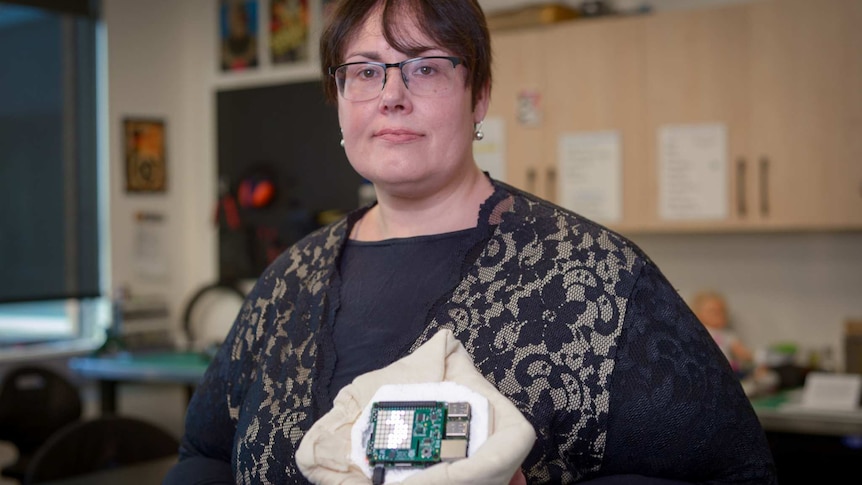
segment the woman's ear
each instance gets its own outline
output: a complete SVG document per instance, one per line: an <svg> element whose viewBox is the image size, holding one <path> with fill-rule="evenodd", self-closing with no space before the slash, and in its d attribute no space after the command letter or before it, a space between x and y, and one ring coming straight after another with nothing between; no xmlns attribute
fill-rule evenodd
<svg viewBox="0 0 862 485"><path fill-rule="evenodd" d="M479 91L477 96L475 98L475 102L473 111L474 113L474 123L478 123L485 119L490 101L490 83L486 83Z"/></svg>

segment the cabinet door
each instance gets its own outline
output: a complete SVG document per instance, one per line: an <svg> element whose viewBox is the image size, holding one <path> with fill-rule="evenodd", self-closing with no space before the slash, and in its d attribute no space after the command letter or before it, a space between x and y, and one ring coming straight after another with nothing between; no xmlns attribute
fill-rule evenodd
<svg viewBox="0 0 862 485"><path fill-rule="evenodd" d="M838 192L842 195L836 199L837 208L836 212L841 214L841 220L853 228L862 228L862 135L862 75L862 27L862 1L848 1L844 3L847 21L850 26L846 48L848 70L846 74L847 96L847 111L845 115L845 132L846 152L836 171L843 180L835 184L845 188Z"/></svg>
<svg viewBox="0 0 862 485"><path fill-rule="evenodd" d="M562 203L558 147L561 137L570 134L611 131L619 134L622 168L621 219L615 221L595 220L622 231L635 225L644 218L642 200L644 196L645 158L642 120L644 116L643 18L623 19L584 20L559 25L549 29L545 37L548 109L543 134L543 146L552 153L551 163L544 168L545 192L551 200ZM566 207L578 213L580 207Z"/></svg>
<svg viewBox="0 0 862 485"><path fill-rule="evenodd" d="M752 52L751 131L754 155L758 158L759 185L763 190L758 196L757 210L764 226L777 228L834 229L862 227L862 90L862 33L862 3L857 0L782 0L752 5Z"/></svg>
<svg viewBox="0 0 862 485"><path fill-rule="evenodd" d="M645 22L646 88L645 158L648 176L643 181L652 196L644 205L648 209L644 217L644 228L660 230L706 230L739 228L752 224L751 204L754 193L752 162L747 154L749 142L748 111L749 100L748 71L749 66L748 11L743 5L710 9L664 13L649 17ZM665 125L703 124L721 123L726 127L727 144L724 176L726 188L721 191L726 207L723 216L707 218L691 217L669 219L662 218L660 208L660 191L669 189L660 184L659 131Z"/></svg>
<svg viewBox="0 0 862 485"><path fill-rule="evenodd" d="M491 32L493 60L491 100L488 117L499 117L504 121L506 142L505 152L506 164L506 182L540 196L545 195L538 191L537 173L544 165L547 154L542 144L543 112L547 101L543 95L547 76L543 69L544 46L540 30L497 31Z"/></svg>

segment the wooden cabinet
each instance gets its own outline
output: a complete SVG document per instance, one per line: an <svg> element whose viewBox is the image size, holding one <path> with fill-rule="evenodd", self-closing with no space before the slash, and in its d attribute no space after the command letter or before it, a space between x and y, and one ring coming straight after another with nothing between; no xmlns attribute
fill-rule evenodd
<svg viewBox="0 0 862 485"><path fill-rule="evenodd" d="M542 119L532 119L537 115L541 117L546 108L544 104L547 100L545 84L548 78L544 62L544 40L542 31L529 29L492 34L492 50L493 56L491 102L487 116L501 118L505 125L506 146L505 150L506 164L506 182L540 196L545 196L538 185L538 174L546 165L549 154L543 148Z"/></svg>
<svg viewBox="0 0 862 485"><path fill-rule="evenodd" d="M859 139L862 132L862 77L861 9L859 0L782 0L651 16L646 23L647 153L651 172L656 173L657 131L662 124L720 122L727 126L728 143L727 160L728 198L727 216L719 220L671 221L650 217L643 221L646 229L669 230L793 230L862 228L862 150Z"/></svg>
<svg viewBox="0 0 862 485"><path fill-rule="evenodd" d="M841 229L862 227L862 96L862 5L858 0L827 0L816 2L801 0L783 0L751 4L751 58L750 157L757 162L760 190L756 207L760 227L783 229Z"/></svg>
<svg viewBox="0 0 862 485"><path fill-rule="evenodd" d="M785 0L746 3L714 8L668 12L641 17L576 21L540 29L494 32L495 71L490 116L501 116L506 122L508 181L559 203L556 175L558 139L566 133L613 130L620 134L623 157L623 219L607 225L624 232L670 232L796 230L841 230L862 228L862 27L862 2L855 0ZM663 126L719 123L727 128L726 212L719 218L669 220L660 215L658 132ZM518 120L518 100L525 91L540 95L541 120L533 126Z"/></svg>
<svg viewBox="0 0 862 485"><path fill-rule="evenodd" d="M751 223L751 201L754 196L751 162L747 156L750 145L748 111L751 102L749 88L749 42L748 33L749 11L744 7L735 6L715 9L675 12L651 16L645 21L645 65L646 75L645 160L650 197L644 199L643 204L650 209L640 221L639 230L690 230L743 227ZM658 134L664 125L718 123L726 126L727 152L725 180L727 186L725 214L722 218L668 220L660 218L660 178Z"/></svg>
<svg viewBox="0 0 862 485"><path fill-rule="evenodd" d="M568 133L614 130L619 131L624 158L623 189L626 195L622 209L623 221L637 220L642 206L633 195L643 190L642 179L647 176L643 171L643 59L642 50L630 48L641 44L643 19L609 19L586 22L570 22L543 29L494 32L494 84L489 116L503 118L506 125L507 147L507 180L514 185L555 202L559 200L559 186L557 154L559 137ZM530 113L531 108L537 108L537 113Z"/></svg>
<svg viewBox="0 0 862 485"><path fill-rule="evenodd" d="M632 48L642 45L644 18L626 19L606 19L563 24L549 29L545 35L546 43L545 48L548 98L549 102L543 134L543 145L550 153L546 173L550 174L546 195L560 203L561 171L559 167L559 139L566 134L612 131L618 132L622 157L622 194L621 221L598 221L621 229L636 224L646 216L642 201L650 187L643 183L649 176L645 162L643 121L644 117L644 57L642 48ZM576 211L578 207L566 207Z"/></svg>

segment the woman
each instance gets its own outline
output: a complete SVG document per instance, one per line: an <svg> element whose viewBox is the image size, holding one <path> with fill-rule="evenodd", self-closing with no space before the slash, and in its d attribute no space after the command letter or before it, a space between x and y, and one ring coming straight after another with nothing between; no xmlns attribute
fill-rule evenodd
<svg viewBox="0 0 862 485"><path fill-rule="evenodd" d="M475 0L343 0L338 6L320 43L328 97L337 102L344 147L353 169L374 184L378 202L306 237L284 253L262 274L189 406L181 459L165 483L223 475L225 483L303 483L293 455L306 430L332 407L334 395L357 375L378 369L410 353L442 328L449 328L468 350L478 370L514 403L535 428L538 440L521 467L527 483L565 483L617 477L648 482L775 483L774 467L761 427L726 360L660 270L631 242L590 221L488 177L477 168L471 151L491 98L491 45L483 13Z"/></svg>

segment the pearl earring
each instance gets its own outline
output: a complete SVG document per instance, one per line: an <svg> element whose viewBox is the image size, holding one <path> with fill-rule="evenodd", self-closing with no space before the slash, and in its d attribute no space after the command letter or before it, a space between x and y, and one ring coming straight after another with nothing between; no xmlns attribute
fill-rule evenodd
<svg viewBox="0 0 862 485"><path fill-rule="evenodd" d="M345 142L343 136L343 129L340 129L340 130L342 137L340 141L340 145L343 149L345 145Z"/></svg>
<svg viewBox="0 0 862 485"><path fill-rule="evenodd" d="M474 127L474 140L479 141L481 141L484 137L484 133L483 133L481 128L482 128L483 121L479 121L481 122L476 123Z"/></svg>

